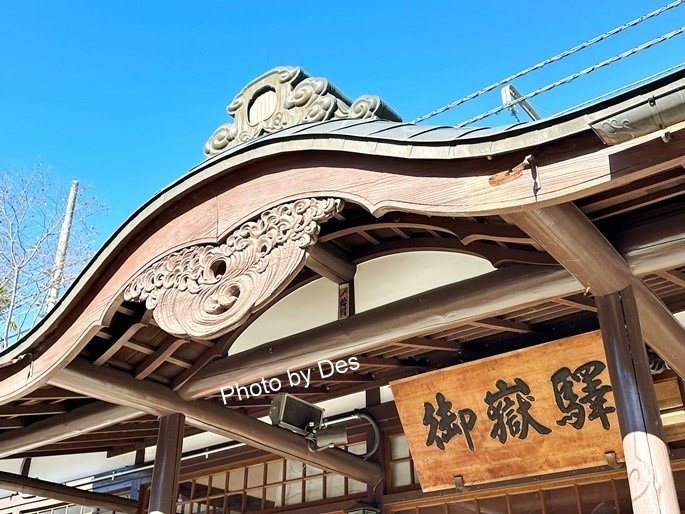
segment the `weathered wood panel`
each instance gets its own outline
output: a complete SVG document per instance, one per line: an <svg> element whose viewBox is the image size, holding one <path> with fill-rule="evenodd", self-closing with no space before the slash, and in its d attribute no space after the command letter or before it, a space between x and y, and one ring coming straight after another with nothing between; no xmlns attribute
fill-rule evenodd
<svg viewBox="0 0 685 514"><path fill-rule="evenodd" d="M606 464L605 453L615 452L619 460L623 460L622 445L601 336L599 331L448 368L397 381L390 384L423 491L454 488L454 476L461 476L466 485L524 477Z"/></svg>

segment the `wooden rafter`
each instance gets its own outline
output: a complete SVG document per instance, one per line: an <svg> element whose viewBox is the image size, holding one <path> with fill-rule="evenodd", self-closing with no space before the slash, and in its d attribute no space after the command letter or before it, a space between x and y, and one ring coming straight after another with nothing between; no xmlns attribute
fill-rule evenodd
<svg viewBox="0 0 685 514"><path fill-rule="evenodd" d="M556 303L570 307L578 310L582 310L590 312L597 312L596 306L593 300L587 297L577 295L572 297L559 298L555 298L553 301Z"/></svg>
<svg viewBox="0 0 685 514"><path fill-rule="evenodd" d="M95 365L101 365L108 361L112 357L125 345L129 342L132 337L141 329L145 326L143 323L134 323L109 346L106 351L101 354L94 362Z"/></svg>
<svg viewBox="0 0 685 514"><path fill-rule="evenodd" d="M186 339L177 339L173 338L166 341L151 354L146 357L136 368L134 373L135 379L142 379L146 377L156 370L161 364L169 359L174 352L184 344L188 342Z"/></svg>
<svg viewBox="0 0 685 514"><path fill-rule="evenodd" d="M669 282L678 286L685 289L685 273L678 270L664 270L656 273L656 274Z"/></svg>
<svg viewBox="0 0 685 514"><path fill-rule="evenodd" d="M394 212L382 216L373 222L357 224L352 223L344 227L338 227L334 230L323 235L319 238L320 242L331 241L362 232L371 232L376 230L389 229L393 230L404 239L410 238L402 229L422 230L428 232L441 232L454 235L465 245L478 241L495 241L509 243L532 244L531 238L518 228L503 224L488 224L446 217L427 217L410 213Z"/></svg>
<svg viewBox="0 0 685 514"><path fill-rule="evenodd" d="M516 333L525 334L534 332L534 328L530 324L522 322L513 321L499 317L493 317L469 322L468 324L473 326L497 329L508 332L512 332Z"/></svg>
<svg viewBox="0 0 685 514"><path fill-rule="evenodd" d="M36 389L27 395L22 399L29 400L38 400L42 401L57 400L75 400L88 398L83 395L52 387Z"/></svg>
<svg viewBox="0 0 685 514"><path fill-rule="evenodd" d="M130 340L125 343L126 347L130 348L146 355L154 357L157 350L150 347L144 344L131 340ZM191 367L192 363L186 361L181 359L168 356L165 360L170 363L182 368L186 369Z"/></svg>
<svg viewBox="0 0 685 514"><path fill-rule="evenodd" d="M455 238L439 238L420 237L408 239L399 239L378 244L356 251L354 262L358 264L373 259L384 256L415 251L445 251L469 254L487 259L496 267L512 263L517 263L552 266L558 264L547 253L534 250L524 250L487 243L474 242L467 246Z"/></svg>
<svg viewBox="0 0 685 514"><path fill-rule="evenodd" d="M362 366L376 367L387 368L385 367L394 368L414 368L416 369L425 368L426 366L416 362L408 362L397 359L359 356L357 359L358 363Z"/></svg>
<svg viewBox="0 0 685 514"><path fill-rule="evenodd" d="M434 339L426 337L414 337L401 340L395 343L396 345L408 348L411 348L424 351L435 351L454 352L460 349L459 345L442 340L438 338Z"/></svg>
<svg viewBox="0 0 685 514"><path fill-rule="evenodd" d="M21 416L39 416L61 414L68 412L67 406L63 403L40 403L42 404L5 405L0 408L0 417Z"/></svg>

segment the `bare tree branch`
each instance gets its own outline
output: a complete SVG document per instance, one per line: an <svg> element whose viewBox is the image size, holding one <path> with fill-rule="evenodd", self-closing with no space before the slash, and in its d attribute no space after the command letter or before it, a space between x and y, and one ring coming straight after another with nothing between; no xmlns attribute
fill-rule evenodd
<svg viewBox="0 0 685 514"><path fill-rule="evenodd" d="M45 315L45 300L51 284L53 263L69 185L69 181L57 181L46 166L41 164L25 167L6 163L0 170L0 348L15 342L19 336L27 331ZM62 291L70 284L89 260L94 251L93 244L97 231L92 222L93 215L105 210L103 206L82 189L76 207L71 242L66 257Z"/></svg>

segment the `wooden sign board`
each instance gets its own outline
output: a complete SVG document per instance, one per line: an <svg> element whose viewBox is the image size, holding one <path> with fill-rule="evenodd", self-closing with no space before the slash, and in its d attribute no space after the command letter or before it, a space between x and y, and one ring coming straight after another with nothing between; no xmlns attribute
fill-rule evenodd
<svg viewBox="0 0 685 514"><path fill-rule="evenodd" d="M396 381L390 384L423 492L454 488L454 476L460 476L466 485L532 476L606 464L605 452L614 452L622 462L623 455L619 426L600 332L593 332Z"/></svg>

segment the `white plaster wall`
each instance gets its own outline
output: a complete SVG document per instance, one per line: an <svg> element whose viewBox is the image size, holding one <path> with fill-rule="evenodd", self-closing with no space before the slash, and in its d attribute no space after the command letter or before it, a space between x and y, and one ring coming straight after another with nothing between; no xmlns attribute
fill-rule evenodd
<svg viewBox="0 0 685 514"><path fill-rule="evenodd" d="M107 457L105 452L96 452L73 455L38 457L32 458L28 476L52 482L65 483L82 479L88 479L95 475L134 464L134 452L110 458ZM22 459L0 460L0 470L15 473L20 473ZM0 498L16 494L12 491L0 490Z"/></svg>
<svg viewBox="0 0 685 514"><path fill-rule="evenodd" d="M685 326L685 311L681 311L683 312L675 313L675 317L681 324Z"/></svg>
<svg viewBox="0 0 685 514"><path fill-rule="evenodd" d="M489 262L481 258L461 254L431 251L400 254L383 257L360 264L355 279L355 301L358 313L399 299L444 285L477 276L495 270ZM327 279L319 279L297 290L274 305L247 329L236 341L228 354L233 355L262 344L337 320L337 286Z"/></svg>

